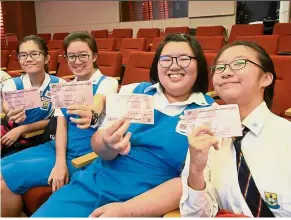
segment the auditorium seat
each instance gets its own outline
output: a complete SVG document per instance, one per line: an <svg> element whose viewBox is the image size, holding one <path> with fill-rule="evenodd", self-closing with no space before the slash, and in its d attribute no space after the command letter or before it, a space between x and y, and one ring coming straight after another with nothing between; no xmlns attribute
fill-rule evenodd
<svg viewBox="0 0 291 220"><path fill-rule="evenodd" d="M210 66L211 68L214 64L214 60L217 54L218 53L204 53L207 64L208 70L208 92L210 92L214 90L212 81L212 77L213 77L211 72L210 70Z"/></svg>
<svg viewBox="0 0 291 220"><path fill-rule="evenodd" d="M135 51L146 51L146 40L143 38L124 38L121 45L120 49L120 53L121 51L123 57L122 64L126 65L128 62L130 52Z"/></svg>
<svg viewBox="0 0 291 220"><path fill-rule="evenodd" d="M162 37L158 37L160 38L154 38L151 46L150 49L151 52L155 52L160 43L162 42L164 38Z"/></svg>
<svg viewBox="0 0 291 220"><path fill-rule="evenodd" d="M63 40L50 40L48 44L48 50L51 51L56 51L60 54L62 53L63 49Z"/></svg>
<svg viewBox="0 0 291 220"><path fill-rule="evenodd" d="M97 61L98 67L103 74L107 76L115 77L119 77L120 79L121 74L122 60L122 56L121 52L115 52L99 51L98 53L98 57Z"/></svg>
<svg viewBox="0 0 291 220"><path fill-rule="evenodd" d="M11 53L11 54L8 64L6 72L8 72L8 74L12 77L16 77L21 75L23 71L18 61L18 59L17 54L15 50L14 49Z"/></svg>
<svg viewBox="0 0 291 220"><path fill-rule="evenodd" d="M291 56L291 23L276 23L273 30L273 35L279 35L279 53L283 53L285 52L289 53Z"/></svg>
<svg viewBox="0 0 291 220"><path fill-rule="evenodd" d="M191 29L187 26L183 26L181 27L166 27L165 31L165 35L169 34L170 33L182 33L189 34L190 30Z"/></svg>
<svg viewBox="0 0 291 220"><path fill-rule="evenodd" d="M59 67L57 71L57 74L56 75L61 78L66 79L67 81L74 78L74 74L71 72L69 68L66 60L63 55L59 55L58 59L59 63Z"/></svg>
<svg viewBox="0 0 291 220"><path fill-rule="evenodd" d="M10 57L9 58L10 52L7 50L1 50L1 68L2 70L6 70L8 66L8 64Z"/></svg>
<svg viewBox="0 0 291 220"><path fill-rule="evenodd" d="M91 31L91 35L95 38L108 38L108 30L106 29L102 29L104 30L95 30Z"/></svg>
<svg viewBox="0 0 291 220"><path fill-rule="evenodd" d="M16 34L12 33L6 33L5 36L7 48L6 49L10 51L8 52L12 52L13 50L17 50L18 44L18 36L17 38Z"/></svg>
<svg viewBox="0 0 291 220"><path fill-rule="evenodd" d="M96 40L98 51L115 51L116 46L116 42L115 38L97 38L94 40Z"/></svg>
<svg viewBox="0 0 291 220"><path fill-rule="evenodd" d="M49 74L56 74L56 73L58 66L58 59L59 53L56 51L49 51L48 53L50 57L50 59L48 65L49 70Z"/></svg>
<svg viewBox="0 0 291 220"><path fill-rule="evenodd" d="M236 24L232 26L228 42L232 43L235 39L236 41L237 36L250 36L263 35L264 29L264 25L262 24Z"/></svg>
<svg viewBox="0 0 291 220"><path fill-rule="evenodd" d="M133 29L113 29L112 33L110 37L111 38L115 38L116 40L116 50L120 51L120 47L122 43L122 39L125 38L132 38L133 34Z"/></svg>
<svg viewBox="0 0 291 220"><path fill-rule="evenodd" d="M149 74L155 53L153 52L148 52L134 51L130 53L127 67L126 68L123 79L122 80L121 85L125 85L133 83L141 82L145 81L150 82L150 78Z"/></svg>
<svg viewBox="0 0 291 220"><path fill-rule="evenodd" d="M51 39L51 33L40 33L36 35L38 35L38 36L44 39L47 45L48 45L48 43Z"/></svg>
<svg viewBox="0 0 291 220"><path fill-rule="evenodd" d="M275 86L275 93L273 101L272 112L282 117L285 117L285 111L291 107L291 56L281 56L277 55L275 56L271 56L275 66L275 70L277 75L277 78Z"/></svg>
<svg viewBox="0 0 291 220"><path fill-rule="evenodd" d="M69 35L69 33L67 32L62 32L60 33L54 33L53 36L53 40L64 40L67 35Z"/></svg>
<svg viewBox="0 0 291 220"><path fill-rule="evenodd" d="M236 37L236 40L245 40L257 43L259 45L265 49L267 53L268 53L271 55L276 55L278 54L279 40L279 36L275 35L263 35L259 36L240 36Z"/></svg>
<svg viewBox="0 0 291 220"><path fill-rule="evenodd" d="M224 46L225 42L225 40L223 36L196 36L197 41L198 41L201 46L204 53L218 53L220 49Z"/></svg>
<svg viewBox="0 0 291 220"><path fill-rule="evenodd" d="M223 26L219 25L217 26L198 26L196 29L196 36L224 36L225 34L225 28Z"/></svg>
<svg viewBox="0 0 291 220"><path fill-rule="evenodd" d="M156 37L160 37L160 29L158 28L140 28L137 33L137 38L145 38L146 40L146 48L148 49L150 44L151 44L154 38Z"/></svg>

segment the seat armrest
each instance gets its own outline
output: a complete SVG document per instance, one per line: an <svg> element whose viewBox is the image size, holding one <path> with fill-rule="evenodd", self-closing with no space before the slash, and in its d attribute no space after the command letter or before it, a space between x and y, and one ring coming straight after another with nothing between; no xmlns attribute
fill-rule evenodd
<svg viewBox="0 0 291 220"><path fill-rule="evenodd" d="M30 138L43 134L45 130L43 130L45 129L33 132L26 133L22 134L22 137L27 139Z"/></svg>
<svg viewBox="0 0 291 220"><path fill-rule="evenodd" d="M56 74L56 71L49 71L49 74L54 75Z"/></svg>
<svg viewBox="0 0 291 220"><path fill-rule="evenodd" d="M291 108L290 108L286 110L285 113L286 116L290 116L291 118Z"/></svg>
<svg viewBox="0 0 291 220"><path fill-rule="evenodd" d="M92 152L87 154L76 158L71 161L73 166L76 168L80 168L89 164L95 160L98 156L95 152Z"/></svg>
<svg viewBox="0 0 291 220"><path fill-rule="evenodd" d="M180 218L181 217L180 212L180 210L178 209L171 211L164 215L163 217L166 218Z"/></svg>
<svg viewBox="0 0 291 220"><path fill-rule="evenodd" d="M60 78L65 79L70 79L75 78L75 75L66 75L68 76L63 76Z"/></svg>
<svg viewBox="0 0 291 220"><path fill-rule="evenodd" d="M212 97L212 98L217 97L217 92L213 90L214 91L207 92L206 94Z"/></svg>
<svg viewBox="0 0 291 220"><path fill-rule="evenodd" d="M6 67L1 67L1 71L2 69L3 71L7 69Z"/></svg>

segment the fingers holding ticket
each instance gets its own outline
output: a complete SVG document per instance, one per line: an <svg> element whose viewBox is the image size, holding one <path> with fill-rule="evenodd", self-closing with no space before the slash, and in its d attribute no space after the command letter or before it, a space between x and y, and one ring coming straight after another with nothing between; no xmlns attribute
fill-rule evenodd
<svg viewBox="0 0 291 220"><path fill-rule="evenodd" d="M125 155L129 153L131 146L130 141L131 133L127 131L130 125L130 123L124 119L126 117L122 117L112 123L104 132L102 136L104 144L108 149L113 150L122 155Z"/></svg>

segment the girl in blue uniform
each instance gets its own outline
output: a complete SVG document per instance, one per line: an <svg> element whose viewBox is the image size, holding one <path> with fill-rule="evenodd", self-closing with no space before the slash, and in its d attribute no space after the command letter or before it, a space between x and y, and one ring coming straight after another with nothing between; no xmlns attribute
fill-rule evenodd
<svg viewBox="0 0 291 220"><path fill-rule="evenodd" d="M178 124L183 117L184 110L200 108L211 105L214 99L202 93L207 92L208 82L207 67L203 53L197 41L192 36L181 34L172 34L167 36L158 48L151 67L150 76L152 83L141 83L128 85L121 89L120 93L126 93L145 94L153 96L154 102L154 125L136 124L130 124L122 118L108 126L105 119L101 129L92 136L92 147L99 156L86 170L75 173L70 183L51 196L49 200L34 213L34 217L87 217L97 208L109 203L126 201L147 191L171 179L179 176L182 170L188 147L187 135L181 133Z"/></svg>
<svg viewBox="0 0 291 220"><path fill-rule="evenodd" d="M19 77L9 79L4 84L2 90L4 92L27 89L35 87L39 90L42 103L41 107L28 110L21 108L10 109L4 99L2 102L3 111L7 116L7 120L14 122L14 128L10 129L1 139L2 149L2 157L15 151L12 146L19 138L23 133L32 132L43 129L47 126L50 116L52 116L53 112L51 101L49 93L50 89L50 83L57 83L65 80L63 80L57 77L47 74L48 70L47 64L50 58L48 54L48 48L44 40L37 36L32 35L26 37L21 41L20 41L17 49L18 59L21 67L25 73ZM31 145L35 145L34 143L30 143Z"/></svg>
<svg viewBox="0 0 291 220"><path fill-rule="evenodd" d="M100 71L94 69L94 64L97 58L97 47L94 38L86 32L78 32L68 35L64 41L64 48L66 53L66 57L70 69L76 76L76 80L84 81L87 80L92 81L93 85L94 102L91 107L84 105L73 105L66 109L56 109L57 125L56 140L28 149L2 159L1 176L1 196L2 202L1 206L2 216L19 216L22 210L22 201L21 194L33 187L51 185L53 193L64 185L68 183L70 176L77 170L71 164L71 160L77 157L85 154L91 152L91 137L98 126L98 116L102 113L105 99L105 94L117 93L118 82L113 78L103 76Z"/></svg>

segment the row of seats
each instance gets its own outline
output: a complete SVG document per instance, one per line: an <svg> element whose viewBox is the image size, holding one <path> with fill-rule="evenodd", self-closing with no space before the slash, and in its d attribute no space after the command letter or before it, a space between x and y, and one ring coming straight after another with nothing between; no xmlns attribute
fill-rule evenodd
<svg viewBox="0 0 291 220"><path fill-rule="evenodd" d="M122 57L122 64L127 66L128 62L129 56L132 51L148 51L155 52L157 47L164 38L154 38L151 44L147 46L147 42L145 38L124 38L121 43L120 50ZM279 35L260 35L258 36L238 36L235 40L246 40L255 42L260 45L271 55L277 55L279 51ZM216 53L222 48L225 43L223 36L209 36L205 37L201 36L196 36L196 38L200 44L202 48L205 53ZM56 71L58 59L58 55L64 54L63 49L63 40L50 40L48 46L49 50L49 54L51 58L49 65L49 71ZM5 68L8 72L11 71L19 70L20 68L17 58L16 51L12 51L11 53L7 50L1 50L1 68ZM116 38L102 38L100 39L96 39L97 44L100 52L103 51L111 52L116 51Z"/></svg>
<svg viewBox="0 0 291 220"><path fill-rule="evenodd" d="M161 37L170 33L190 33L190 28L186 26L182 27L169 27L165 28L165 33L158 28L142 28L138 30L137 34L137 38L146 38L146 45L150 45L154 38ZM232 26L228 42L232 42L239 36L256 36L264 34L264 24L254 24L250 25L246 24L237 24ZM273 35L279 35L279 51L284 52L291 52L291 23L276 23L273 30ZM123 38L133 38L133 30L129 28L127 29L113 29L112 33L105 29L103 30L94 30L90 33L96 38L115 38L116 40L115 47L118 51L119 49ZM195 36L202 37L219 36L223 36L227 41L226 32L224 27L220 25L216 26L201 26L197 27L196 31ZM50 40L62 40L70 33L66 32L61 33L55 33L51 37L51 33L39 33L38 35L45 39L48 45ZM10 51L16 49L18 40L15 34L8 33L6 36L7 49Z"/></svg>

